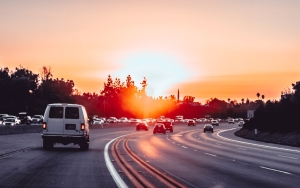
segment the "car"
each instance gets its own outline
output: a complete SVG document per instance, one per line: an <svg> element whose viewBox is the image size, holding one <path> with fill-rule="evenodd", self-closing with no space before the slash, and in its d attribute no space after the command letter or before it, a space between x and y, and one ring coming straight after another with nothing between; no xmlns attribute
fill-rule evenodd
<svg viewBox="0 0 300 188"><path fill-rule="evenodd" d="M115 117L111 117L107 119L107 123L118 123L118 119Z"/></svg>
<svg viewBox="0 0 300 188"><path fill-rule="evenodd" d="M93 121L93 125L102 125L104 122L104 120L100 118L95 118Z"/></svg>
<svg viewBox="0 0 300 188"><path fill-rule="evenodd" d="M158 123L164 124L164 125L166 129L166 130L170 130L168 131L173 132L173 122L169 121L160 121L156 123Z"/></svg>
<svg viewBox="0 0 300 188"><path fill-rule="evenodd" d="M20 124L21 122L19 118L17 116L7 115L8 116L3 116L3 120L2 124L6 121L4 120L10 119L14 119L16 123L16 124Z"/></svg>
<svg viewBox="0 0 300 188"><path fill-rule="evenodd" d="M211 120L211 124L214 126L219 126L219 122L216 120Z"/></svg>
<svg viewBox="0 0 300 188"><path fill-rule="evenodd" d="M154 125L153 134L160 133L166 134L166 129L164 125L165 124L159 123L157 123Z"/></svg>
<svg viewBox="0 0 300 188"><path fill-rule="evenodd" d="M193 120L191 119L187 121L188 124L186 125L191 126L196 126L196 122Z"/></svg>
<svg viewBox="0 0 300 188"><path fill-rule="evenodd" d="M18 120L15 118L8 118L4 120L2 124L2 125L13 126L18 124Z"/></svg>
<svg viewBox="0 0 300 188"><path fill-rule="evenodd" d="M228 122L228 124L235 124L235 123L234 119L229 119Z"/></svg>
<svg viewBox="0 0 300 188"><path fill-rule="evenodd" d="M3 117L6 116L8 116L8 114L0 114L0 121L3 121Z"/></svg>
<svg viewBox="0 0 300 188"><path fill-rule="evenodd" d="M130 120L129 118L129 123L132 124L136 124L140 122L140 120L138 119L131 118Z"/></svg>
<svg viewBox="0 0 300 188"><path fill-rule="evenodd" d="M197 119L196 122L196 123L199 122L197 123L202 123L202 120L201 119Z"/></svg>
<svg viewBox="0 0 300 188"><path fill-rule="evenodd" d="M141 122L136 125L136 129L137 131L141 129L145 130L146 131L150 130L149 129L149 127L147 123L148 122Z"/></svg>
<svg viewBox="0 0 300 188"><path fill-rule="evenodd" d="M214 129L213 125L209 124L205 124L204 127L203 132L210 131L213 133L214 132L213 128Z"/></svg>
<svg viewBox="0 0 300 188"><path fill-rule="evenodd" d="M81 105L77 104L56 103L54 104L48 104L45 111L42 129L43 149L47 150L52 149L55 143L60 143L66 145L71 143L78 144L81 150L85 150L89 149L89 142L90 144L89 135L89 121L87 113L85 107Z"/></svg>
<svg viewBox="0 0 300 188"><path fill-rule="evenodd" d="M41 115L34 115L32 118L32 123L42 123L43 121L43 116Z"/></svg>
<svg viewBox="0 0 300 188"><path fill-rule="evenodd" d="M242 126L246 123L244 121L240 121L238 124L238 126Z"/></svg>
<svg viewBox="0 0 300 188"><path fill-rule="evenodd" d="M126 117L123 117L119 118L119 123L128 123L128 119Z"/></svg>

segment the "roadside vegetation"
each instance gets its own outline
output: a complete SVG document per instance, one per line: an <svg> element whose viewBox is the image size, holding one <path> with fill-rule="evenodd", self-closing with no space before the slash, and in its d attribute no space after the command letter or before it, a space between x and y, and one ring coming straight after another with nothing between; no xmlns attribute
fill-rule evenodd
<svg viewBox="0 0 300 188"><path fill-rule="evenodd" d="M84 105L87 109L89 115L97 115L100 117L108 117L112 116L119 117L134 117L139 118L158 117L162 115L173 118L177 115L182 115L186 118L201 118L209 115L213 118L217 118L226 119L227 117L242 118L247 118L247 110L255 110L255 117L249 121L244 125L244 129L251 130L256 128L262 131L273 132L282 132L299 131L300 125L300 87L300 83L293 84L293 92L283 95L284 97L279 101L269 101L264 102L265 96L258 93L255 95L259 98L255 101L244 98L238 101L230 98L226 101L213 98L206 100L204 105L194 101L194 96L184 96L179 102L176 95L165 96L161 96L154 98L147 96L146 89L148 83L146 78L136 83L129 74L123 82L120 78L112 78L109 74L106 82L101 86L94 86L100 88L98 93L81 92L76 89L74 81L70 79L58 78L54 78L51 67L44 66L40 68L39 73L35 73L21 66L11 70L4 68L0 68L0 113L17 114L20 112L26 112L31 115L38 114L43 114L47 104L54 103L75 103Z"/></svg>
<svg viewBox="0 0 300 188"><path fill-rule="evenodd" d="M273 133L284 133L296 131L300 131L300 82L296 82L298 83L292 84L293 91L286 93L282 94L282 97L280 101L271 101L269 100L265 103L261 101L255 112L254 118L249 121L244 125L244 129L252 130L257 128L259 131Z"/></svg>

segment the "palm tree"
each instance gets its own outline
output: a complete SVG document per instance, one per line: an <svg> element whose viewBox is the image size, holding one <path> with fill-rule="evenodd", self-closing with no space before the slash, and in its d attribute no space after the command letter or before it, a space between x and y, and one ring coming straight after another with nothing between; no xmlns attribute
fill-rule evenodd
<svg viewBox="0 0 300 188"><path fill-rule="evenodd" d="M255 94L257 95L257 96L259 100L260 94L260 93Z"/></svg>
<svg viewBox="0 0 300 188"><path fill-rule="evenodd" d="M244 103L244 98L241 99L242 103Z"/></svg>
<svg viewBox="0 0 300 188"><path fill-rule="evenodd" d="M229 101L227 102L230 102L230 98L226 99Z"/></svg>
<svg viewBox="0 0 300 188"><path fill-rule="evenodd" d="M265 97L264 95L261 96L262 98L263 101Z"/></svg>

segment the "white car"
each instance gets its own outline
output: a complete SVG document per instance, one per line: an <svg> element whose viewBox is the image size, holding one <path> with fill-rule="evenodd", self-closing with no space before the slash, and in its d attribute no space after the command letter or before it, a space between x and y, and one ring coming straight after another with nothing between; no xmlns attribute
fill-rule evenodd
<svg viewBox="0 0 300 188"><path fill-rule="evenodd" d="M19 124L19 121L15 118L8 118L4 120L2 124L2 125L6 125L13 126Z"/></svg>
<svg viewBox="0 0 300 188"><path fill-rule="evenodd" d="M211 124L214 126L219 126L219 122L216 120L211 120Z"/></svg>
<svg viewBox="0 0 300 188"><path fill-rule="evenodd" d="M113 117L111 117L107 119L107 123L118 123L119 122L117 118Z"/></svg>
<svg viewBox="0 0 300 188"><path fill-rule="evenodd" d="M238 126L242 126L246 123L244 121L240 121L238 124Z"/></svg>
<svg viewBox="0 0 300 188"><path fill-rule="evenodd" d="M229 119L228 122L228 124L235 124L235 123L234 119Z"/></svg>
<svg viewBox="0 0 300 188"><path fill-rule="evenodd" d="M43 116L41 115L34 115L32 118L32 123L43 123Z"/></svg>
<svg viewBox="0 0 300 188"><path fill-rule="evenodd" d="M104 120L99 118L97 118L93 120L93 125L102 125L104 122Z"/></svg>
<svg viewBox="0 0 300 188"><path fill-rule="evenodd" d="M120 119L119 117L119 122L122 123L128 123L128 119L125 117L121 117Z"/></svg>

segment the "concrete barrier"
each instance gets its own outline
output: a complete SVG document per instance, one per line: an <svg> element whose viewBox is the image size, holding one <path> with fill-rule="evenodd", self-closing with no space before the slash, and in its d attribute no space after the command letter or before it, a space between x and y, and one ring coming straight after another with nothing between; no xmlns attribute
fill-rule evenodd
<svg viewBox="0 0 300 188"><path fill-rule="evenodd" d="M29 125L21 124L22 125L8 126L0 125L0 135L16 134L29 133L38 133L42 132L42 125L40 124L33 124Z"/></svg>

